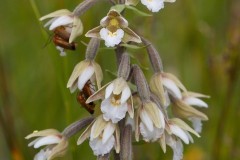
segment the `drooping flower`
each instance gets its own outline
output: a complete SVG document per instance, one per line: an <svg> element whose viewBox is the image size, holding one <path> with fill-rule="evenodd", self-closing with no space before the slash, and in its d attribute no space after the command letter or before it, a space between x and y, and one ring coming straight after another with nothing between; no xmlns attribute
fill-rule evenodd
<svg viewBox="0 0 240 160"><path fill-rule="evenodd" d="M150 88L153 93L157 95L163 104L163 106L166 106L167 100L166 96L165 91L166 90L168 94L172 95L173 97L177 99L181 99L182 97L182 95L180 89L184 91L185 92L187 91L183 84L179 81L177 77L176 78L173 74L162 72L156 72L152 77L150 83Z"/></svg>
<svg viewBox="0 0 240 160"><path fill-rule="evenodd" d="M150 101L149 102L145 102L141 104L137 110L137 114L135 117L135 137L138 142L139 138L139 136L140 132L146 142L152 141L153 142L160 138L164 131L165 127L165 123L164 116L160 109L158 108L156 104Z"/></svg>
<svg viewBox="0 0 240 160"><path fill-rule="evenodd" d="M92 124L88 126L88 127L82 134L79 138L77 144L79 145L89 137L90 137L90 139L89 144L93 151L96 156L102 155L102 156L110 152L113 147L115 147L116 152L119 153L120 151L120 132L118 126L110 121L105 121L102 115L100 115Z"/></svg>
<svg viewBox="0 0 240 160"><path fill-rule="evenodd" d="M66 138L58 131L54 129L46 129L48 130L36 131L24 138L28 139L35 137L38 137L28 145L29 147L33 146L34 148L38 148L43 146L47 146L46 147L40 150L40 152L35 155L34 160L50 160L56 157L64 155L66 151L68 146L68 142Z"/></svg>
<svg viewBox="0 0 240 160"><path fill-rule="evenodd" d="M186 92L184 93L183 94L182 101L186 104L190 106L193 106L203 108L207 108L208 106L209 105L199 98L209 98L209 96L197 93L191 92ZM196 132L201 133L202 129L202 119L198 117L189 117L188 120L190 120L192 123L193 127Z"/></svg>
<svg viewBox="0 0 240 160"><path fill-rule="evenodd" d="M89 60L85 59L87 60L82 61L76 65L71 75L67 84L67 88L69 88L71 92L74 92L77 88L80 90L82 90L84 86L89 80L94 83L95 80L99 89L101 86L101 82L103 78L103 76L101 68L99 64L98 64L93 60Z"/></svg>
<svg viewBox="0 0 240 160"><path fill-rule="evenodd" d="M104 99L103 100L101 104L101 110L103 113L103 118L107 121L111 120L114 124L118 122L126 116L126 114L127 110L131 118L133 118L133 109L131 91L126 81L121 76L103 87L89 98L87 101L87 103L100 99Z"/></svg>
<svg viewBox="0 0 240 160"><path fill-rule="evenodd" d="M141 3L146 6L149 10L153 12L157 12L162 9L164 8L164 2L174 2L177 0L141 0Z"/></svg>
<svg viewBox="0 0 240 160"><path fill-rule="evenodd" d="M67 9L61 9L46 15L40 18L40 21L51 18L44 26L44 27L48 27L49 25L49 30L54 32L54 36L53 41L55 43L57 50L61 51L60 52L60 55L64 56L65 54L64 50L66 49L75 50L76 45L73 41L75 40L75 38L81 35L83 31L83 25L80 19Z"/></svg>
<svg viewBox="0 0 240 160"><path fill-rule="evenodd" d="M119 44L122 42L126 43L130 41L136 42L137 43L141 43L141 38L134 32L129 28L128 27L128 21L123 17L115 10L110 10L106 17L103 18L100 22L100 26L97 27L91 30L86 33L86 37L95 37L103 39L105 41L105 45L108 47L114 47L114 46Z"/></svg>

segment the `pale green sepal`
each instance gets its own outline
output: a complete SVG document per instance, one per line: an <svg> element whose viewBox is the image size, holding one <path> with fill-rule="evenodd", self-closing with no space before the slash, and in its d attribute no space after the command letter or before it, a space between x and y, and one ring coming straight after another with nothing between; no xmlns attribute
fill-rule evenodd
<svg viewBox="0 0 240 160"><path fill-rule="evenodd" d="M27 136L26 135L25 139L29 139L35 137L40 137L52 135L56 135L61 134L58 130L54 129L45 129L47 130L35 131Z"/></svg>
<svg viewBox="0 0 240 160"><path fill-rule="evenodd" d="M77 141L77 145L79 145L83 143L86 139L90 137L91 129L92 126L95 121L95 119L85 130L80 136Z"/></svg>
<svg viewBox="0 0 240 160"><path fill-rule="evenodd" d="M125 44L126 43L130 41L138 43L141 43L142 42L140 37L134 32L129 28L128 27L123 29L124 31L124 36L122 40Z"/></svg>
<svg viewBox="0 0 240 160"><path fill-rule="evenodd" d="M118 79L114 80L114 83L113 81L114 87L113 94L118 95L120 94L127 85L126 81L121 77L122 78L116 78Z"/></svg>
<svg viewBox="0 0 240 160"><path fill-rule="evenodd" d="M151 119L156 127L158 128L162 128L163 126L162 127L160 122L161 122L160 116L159 109L156 104L150 101L151 102L148 102L143 105L145 110L148 114Z"/></svg>
<svg viewBox="0 0 240 160"><path fill-rule="evenodd" d="M184 103L180 101L176 102L175 101L176 105L173 106L173 110L172 108L174 114L182 118L187 118L196 117L201 119L202 120L206 120L204 121L208 120L208 117L203 113L192 107L191 106Z"/></svg>
<svg viewBox="0 0 240 160"><path fill-rule="evenodd" d="M166 98L164 92L164 90L162 82L160 75L160 73L157 73L153 75L150 81L150 90L156 95L157 95L160 100L161 103L164 107L167 101L166 100Z"/></svg>
<svg viewBox="0 0 240 160"><path fill-rule="evenodd" d="M81 21L78 17L74 16L73 23L72 31L69 39L69 43L72 43L76 37L80 36L83 32L83 25Z"/></svg>
<svg viewBox="0 0 240 160"><path fill-rule="evenodd" d="M92 62L95 72L96 80L98 89L102 88L101 87L101 83L103 79L103 75L101 67L99 64L93 61Z"/></svg>
<svg viewBox="0 0 240 160"><path fill-rule="evenodd" d="M102 132L105 128L108 122L103 119L102 115L101 115L98 117L97 118L91 129L91 133L90 137L93 139L98 137Z"/></svg>
<svg viewBox="0 0 240 160"><path fill-rule="evenodd" d="M210 96L208 95L206 95L199 93L187 91L187 92L182 93L183 96L187 96L199 98L210 98Z"/></svg>
<svg viewBox="0 0 240 160"><path fill-rule="evenodd" d="M166 145L165 134L162 134L162 135L159 140L160 145L164 153L166 153Z"/></svg>
<svg viewBox="0 0 240 160"><path fill-rule="evenodd" d="M90 61L89 60L85 60L83 61L82 61L76 65L71 75L67 84L67 88L70 88L72 86L79 76L88 65L90 65Z"/></svg>
<svg viewBox="0 0 240 160"><path fill-rule="evenodd" d="M116 143L115 144L115 149L116 153L120 153L120 130L118 125L116 125L115 134Z"/></svg>
<svg viewBox="0 0 240 160"><path fill-rule="evenodd" d="M200 135L187 124L182 120L178 118L173 118L168 121L173 122L171 123L175 124L181 128L192 133L198 137L200 137Z"/></svg>
<svg viewBox="0 0 240 160"><path fill-rule="evenodd" d="M125 47L131 49L133 49L137 50L145 48L145 46L138 46L133 44L129 44L123 43L125 44L120 44L120 46Z"/></svg>
<svg viewBox="0 0 240 160"><path fill-rule="evenodd" d="M139 10L133 6L126 5L126 9L132 10L133 12L140 16L148 16L146 17L152 16L152 15Z"/></svg>
<svg viewBox="0 0 240 160"><path fill-rule="evenodd" d="M65 139L64 138L61 142L54 147L53 148L51 151L50 155L48 156L47 160L51 160L57 157L61 157L61 156L65 155L66 151L67 151L68 145L69 144L67 140Z"/></svg>
<svg viewBox="0 0 240 160"><path fill-rule="evenodd" d="M130 118L134 119L132 118L134 118L134 114L133 101L132 95L131 95L129 100L128 101L128 111Z"/></svg>
<svg viewBox="0 0 240 160"><path fill-rule="evenodd" d="M88 31L85 35L87 37L92 37L93 39L93 37L97 38L101 38L100 35L100 31L102 28L103 27L100 26L96 27Z"/></svg>
<svg viewBox="0 0 240 160"><path fill-rule="evenodd" d="M41 21L46 19L51 18L62 16L72 15L71 14L73 13L66 9L60 9L62 10L58 10L44 16L39 19Z"/></svg>
<svg viewBox="0 0 240 160"><path fill-rule="evenodd" d="M112 82L110 82L108 83L101 88L96 92L89 97L86 101L86 103L88 103L101 99L103 99L105 95L105 88Z"/></svg>

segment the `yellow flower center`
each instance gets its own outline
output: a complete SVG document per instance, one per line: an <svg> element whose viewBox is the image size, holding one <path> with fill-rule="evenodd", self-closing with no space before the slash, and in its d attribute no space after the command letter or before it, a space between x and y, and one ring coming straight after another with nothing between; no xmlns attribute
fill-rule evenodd
<svg viewBox="0 0 240 160"><path fill-rule="evenodd" d="M109 31L108 34L110 37L114 37L117 36L117 32L111 33L113 32Z"/></svg>
<svg viewBox="0 0 240 160"><path fill-rule="evenodd" d="M113 18L115 19L111 19L109 23L109 27L110 26L118 28L119 27L119 23L117 19Z"/></svg>
<svg viewBox="0 0 240 160"><path fill-rule="evenodd" d="M119 95L113 95L111 98L111 104L116 107L120 105L121 104L120 100L121 96Z"/></svg>

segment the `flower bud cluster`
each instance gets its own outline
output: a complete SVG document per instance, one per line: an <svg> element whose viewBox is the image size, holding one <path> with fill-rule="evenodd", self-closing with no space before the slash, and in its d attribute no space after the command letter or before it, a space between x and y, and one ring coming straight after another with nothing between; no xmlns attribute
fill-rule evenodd
<svg viewBox="0 0 240 160"><path fill-rule="evenodd" d="M35 156L36 160L51 159L64 154L68 145L68 139L86 127L76 143L79 145L89 138L89 145L98 159L109 159L111 152L114 152L119 159L132 159L133 155L132 148L132 140L137 142L141 139L147 143L158 141L165 154L167 145L171 147L173 151L173 160L179 160L183 158L183 142L188 145L193 139L190 133L198 137L202 129L202 121L208 120L207 116L195 107L207 108L209 106L200 98L209 98L209 96L188 91L179 79L174 75L170 73L164 72L162 62L158 52L151 42L140 36L128 27L130 23L123 17L123 11L128 8L133 8L140 2L153 12L157 12L164 7L164 2L175 2L175 0L109 0L113 6L105 17L100 21L100 25L88 31L85 36L91 38L86 48L85 59L79 62L75 67L67 83L67 88L69 88L71 93L78 92L78 100L82 106L93 115L95 106L101 109L99 114L77 121L65 128L62 133L53 129L35 132L25 138L39 137L28 145L36 148L46 145L48 145ZM48 29L54 32L55 44L62 54L67 49L74 50L76 46L74 40L83 33L83 25L79 17L99 0L85 0L76 7L73 12L65 9L54 12L42 17L40 20L51 18L44 26L50 26ZM106 47L112 47L116 53L118 71L115 79L102 86L103 74L101 67L95 60L100 46L100 40L103 40ZM140 67L135 64L131 64L130 57L127 51L127 46L131 45L138 46L140 44L144 45L151 63L154 73L150 79L149 83ZM192 128L181 119L186 119L192 122L193 128ZM167 114L171 108L172 114ZM135 139L131 137L135 134Z"/></svg>

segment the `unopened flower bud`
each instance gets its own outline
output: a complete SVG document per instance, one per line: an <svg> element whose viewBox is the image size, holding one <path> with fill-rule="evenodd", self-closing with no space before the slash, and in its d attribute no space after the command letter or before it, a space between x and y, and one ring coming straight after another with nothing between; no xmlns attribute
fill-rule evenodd
<svg viewBox="0 0 240 160"><path fill-rule="evenodd" d="M136 86L137 86L138 93L142 101L146 101L150 100L150 93L148 85L145 77L142 71L139 67L140 66L134 65L133 68L133 74Z"/></svg>
<svg viewBox="0 0 240 160"><path fill-rule="evenodd" d="M87 60L94 60L95 57L98 51L100 43L100 39L96 38L91 38L91 39L87 47L85 57Z"/></svg>
<svg viewBox="0 0 240 160"><path fill-rule="evenodd" d="M147 40L142 37L141 39L143 43L147 46L147 50L150 60L152 66L155 73L158 72L162 72L163 70L162 62L158 52L154 46Z"/></svg>
<svg viewBox="0 0 240 160"><path fill-rule="evenodd" d="M125 79L126 80L127 80L130 72L130 60L129 55L125 53L126 54L123 54L121 58L121 62L118 69L118 77L121 77Z"/></svg>
<svg viewBox="0 0 240 160"><path fill-rule="evenodd" d="M77 6L74 10L73 12L75 14L73 15L80 16L84 13L90 8L98 1L100 0L86 0L84 1Z"/></svg>

